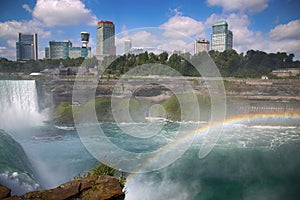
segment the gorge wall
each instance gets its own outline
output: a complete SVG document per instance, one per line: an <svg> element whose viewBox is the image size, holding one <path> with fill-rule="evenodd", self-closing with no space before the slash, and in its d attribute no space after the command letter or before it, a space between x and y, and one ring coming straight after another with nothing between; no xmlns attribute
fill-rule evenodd
<svg viewBox="0 0 300 200"><path fill-rule="evenodd" d="M228 78L223 80L229 109L236 113L251 112L281 111L282 112L300 110L300 87L300 79L276 79L272 80L250 79L232 79ZM80 83L82 93L89 91L96 86L95 97L111 97L112 93L120 97L129 96L138 99L143 99L148 101L157 103L167 99L174 94L183 94L189 92L188 85L192 86L194 92L202 96L209 96L209 92L205 80L201 78L191 77L183 78L171 77L173 78L156 77L152 78L146 77L140 78L129 78L121 81L113 79L101 79L97 84L91 79L82 79ZM49 107L56 107L62 101L72 102L72 96L74 79L64 78L53 80L38 80L37 85L39 96L39 104L41 109Z"/></svg>

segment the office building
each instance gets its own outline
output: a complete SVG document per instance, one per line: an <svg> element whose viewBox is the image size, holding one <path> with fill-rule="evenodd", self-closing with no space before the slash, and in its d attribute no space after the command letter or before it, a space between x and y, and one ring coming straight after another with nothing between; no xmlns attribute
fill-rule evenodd
<svg viewBox="0 0 300 200"><path fill-rule="evenodd" d="M58 59L62 58L64 59L69 57L70 58L87 57L91 57L91 47L72 47L72 42L69 40L66 40L62 41L49 41L49 47L46 47L45 50L45 58L52 59Z"/></svg>
<svg viewBox="0 0 300 200"><path fill-rule="evenodd" d="M49 47L45 47L45 59L50 59L50 56Z"/></svg>
<svg viewBox="0 0 300 200"><path fill-rule="evenodd" d="M99 21L97 25L97 38L96 55L102 57L108 55L116 55L115 36L115 24L114 26L113 22L107 21Z"/></svg>
<svg viewBox="0 0 300 200"><path fill-rule="evenodd" d="M49 59L58 59L62 58L64 59L69 57L69 48L72 47L72 44L70 40L58 41L56 41L52 40L54 41L49 41ZM45 51L46 53L46 50Z"/></svg>
<svg viewBox="0 0 300 200"><path fill-rule="evenodd" d="M37 38L37 34L25 34L19 33L19 37L17 42L16 43L16 53L17 61L38 60L38 49Z"/></svg>
<svg viewBox="0 0 300 200"><path fill-rule="evenodd" d="M228 29L228 25L226 21L222 20L214 23L212 27L211 44L211 49L216 51L220 51L221 52L227 50L231 50L233 47L233 32Z"/></svg>
<svg viewBox="0 0 300 200"><path fill-rule="evenodd" d="M202 52L204 51L209 52L210 42L208 40L204 39L197 39L194 44L194 54L199 54L197 53Z"/></svg>

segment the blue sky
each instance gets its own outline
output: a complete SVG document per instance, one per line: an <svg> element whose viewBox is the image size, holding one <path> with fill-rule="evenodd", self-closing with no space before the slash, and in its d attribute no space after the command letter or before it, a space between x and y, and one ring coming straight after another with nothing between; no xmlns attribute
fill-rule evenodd
<svg viewBox="0 0 300 200"><path fill-rule="evenodd" d="M128 37L129 32L133 41L133 46L155 46L160 49L167 48L171 50L182 50L193 51L186 46L192 45L192 40L201 37L210 40L211 27L214 22L221 19L226 19L234 35L234 49L241 53L251 49L269 52L276 52L281 51L295 54L295 59L300 60L300 0L294 0L208 0L204 1L194 0L153 0L149 1L135 0L40 0L16 0L14 1L2 1L0 8L0 57L5 57L12 60L16 60L15 44L19 32L28 33L38 32L39 58L44 58L44 49L48 44L50 40L71 40L74 46L80 46L80 31L87 31L91 33L90 45L92 49L92 53L95 54L96 40L96 25L98 20L109 20L114 22L116 27L116 34L127 33L117 37L118 52L122 52L121 48L122 37ZM153 30L145 27L162 28L182 32L191 39L189 42L177 37L170 36L168 41L161 41ZM140 42L144 39L148 44Z"/></svg>

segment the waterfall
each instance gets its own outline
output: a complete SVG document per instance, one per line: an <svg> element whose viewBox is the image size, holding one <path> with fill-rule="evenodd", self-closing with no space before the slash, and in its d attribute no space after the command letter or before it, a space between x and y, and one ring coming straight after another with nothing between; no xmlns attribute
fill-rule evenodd
<svg viewBox="0 0 300 200"><path fill-rule="evenodd" d="M0 80L0 128L7 130L18 129L26 127L34 126L41 123L46 118L39 112L38 103L38 96L37 92L36 83L34 80Z"/></svg>

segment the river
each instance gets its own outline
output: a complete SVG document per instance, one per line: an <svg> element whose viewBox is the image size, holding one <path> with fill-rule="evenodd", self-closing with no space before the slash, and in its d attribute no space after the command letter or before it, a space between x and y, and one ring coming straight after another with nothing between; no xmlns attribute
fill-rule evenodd
<svg viewBox="0 0 300 200"><path fill-rule="evenodd" d="M46 121L47 117L37 109L35 101L38 97L34 91L34 81L27 82L14 82L8 86L1 82L1 116L0 129L4 129L7 134L1 131L0 144L1 149L0 168L0 183L12 187L12 194L18 194L37 189L46 189L55 187L64 182L71 180L77 175L89 169L97 163L97 159L105 159L119 170L126 171L127 180L126 189L126 200L155 199L176 199L180 200L219 199L299 199L300 177L300 159L298 155L300 150L300 119L298 115L249 115L247 119L243 116L236 116L225 120L222 124L222 131L217 141L213 140L213 148L203 157L199 151L204 147L204 141L210 141L210 136L208 130L220 126L220 124L210 126L205 122L178 122L164 121L154 122L150 125L152 130L158 130L157 134L142 138L126 135L123 131L138 126L147 126L147 123L101 123L85 126L86 136L82 132L82 127L68 124L55 124L50 121ZM16 141L25 151L17 150L11 147L18 146L12 140ZM103 135L99 135L93 125L103 131ZM24 99L20 99L20 93L29 95ZM12 89L7 90L7 87L14 87L19 89ZM19 93L10 93L15 90ZM5 92L10 95L3 96Z"/></svg>

